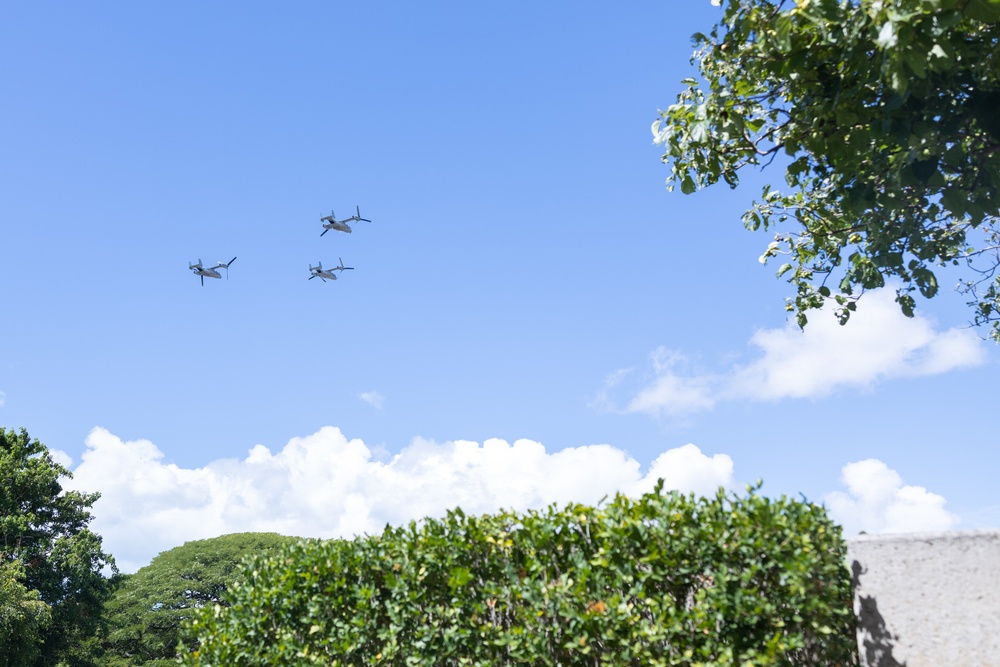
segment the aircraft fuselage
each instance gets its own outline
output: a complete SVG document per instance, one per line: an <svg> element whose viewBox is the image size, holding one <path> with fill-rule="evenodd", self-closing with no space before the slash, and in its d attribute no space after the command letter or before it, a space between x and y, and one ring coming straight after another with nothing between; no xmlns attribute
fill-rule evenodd
<svg viewBox="0 0 1000 667"><path fill-rule="evenodd" d="M339 231L347 233L352 233L352 229L348 225L338 221L331 221L324 224L323 227L328 230L333 229L331 230Z"/></svg>

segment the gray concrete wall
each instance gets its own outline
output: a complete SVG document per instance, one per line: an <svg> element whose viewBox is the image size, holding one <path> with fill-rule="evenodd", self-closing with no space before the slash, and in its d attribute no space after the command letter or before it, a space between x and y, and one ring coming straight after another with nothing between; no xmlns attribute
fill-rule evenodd
<svg viewBox="0 0 1000 667"><path fill-rule="evenodd" d="M869 536L863 535L848 539L849 559L853 571L855 612L858 618L858 638L861 664L867 667L1000 667L1000 530L944 533Z"/></svg>

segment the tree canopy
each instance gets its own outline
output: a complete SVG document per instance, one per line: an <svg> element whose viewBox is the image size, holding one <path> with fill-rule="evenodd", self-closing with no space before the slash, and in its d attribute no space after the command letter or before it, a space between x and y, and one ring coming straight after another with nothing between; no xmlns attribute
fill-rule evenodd
<svg viewBox="0 0 1000 667"><path fill-rule="evenodd" d="M17 661L8 664L54 665L58 663L79 664L85 660L78 649L99 624L103 602L109 592L109 582L102 571L115 571L113 558L102 550L101 538L89 530L90 510L98 495L63 490L59 479L72 477L68 470L54 461L47 448L23 429L17 432L0 428L0 607L15 608L20 612L0 622L0 657L6 653L18 655Z"/></svg>
<svg viewBox="0 0 1000 667"><path fill-rule="evenodd" d="M961 283L977 325L989 324L992 337L1000 341L1000 47L1000 0L711 0L722 7L722 18L709 32L693 35L696 50L692 58L701 76L687 79L675 103L662 112L652 129L671 168L668 185L689 193L722 180L735 189L744 168L783 164L787 189L767 187L742 217L745 227L776 232L760 259L785 258L777 272L795 288L786 306L805 327L808 312L834 299L841 323L847 322L864 290L895 284L901 311L912 317L917 293L929 299L938 293L940 266L962 265L967 272Z"/></svg>
<svg viewBox="0 0 1000 667"><path fill-rule="evenodd" d="M245 557L252 555L265 556L298 540L273 533L239 533L190 542L159 554L152 562L124 580L116 589L106 606L108 632L103 647L103 664L109 667L175 665L183 625L201 607L222 604L225 591L241 574L240 566Z"/></svg>
<svg viewBox="0 0 1000 667"><path fill-rule="evenodd" d="M42 635L51 622L50 608L44 603L40 601L38 591L29 591L23 584L23 570L17 562L0 562L0 663L9 667L31 667L40 653Z"/></svg>

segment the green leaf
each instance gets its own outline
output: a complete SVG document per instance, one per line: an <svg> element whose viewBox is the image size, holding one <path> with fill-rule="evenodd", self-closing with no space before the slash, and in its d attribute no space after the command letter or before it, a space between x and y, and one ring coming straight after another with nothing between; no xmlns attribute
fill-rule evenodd
<svg viewBox="0 0 1000 667"><path fill-rule="evenodd" d="M929 299L941 292L934 278L910 275L907 263L968 262L973 287L978 276L999 274L1000 260L987 253L976 253L966 244L973 227L987 238L1000 237L1000 157L989 150L1000 142L1000 90L995 73L1000 70L1000 0L895 0L860 9L857 3L825 1L778 3L767 0L730 0L717 24L703 31L713 42L694 55L697 75L711 91L707 97L695 88L682 89L666 120L665 135L672 137L663 156L672 173L671 181L687 193L721 181L738 188L741 168L769 168L775 155L784 154L787 192L752 203L741 219L749 230L767 229L796 240L784 278L795 287L789 302L798 322L829 297L815 285L829 285L830 295L853 296L898 280ZM981 305L990 301L983 288L969 304L978 323L993 324L1000 340L1000 310L983 317ZM841 261L856 249L863 262Z"/></svg>
<svg viewBox="0 0 1000 667"><path fill-rule="evenodd" d="M112 590L112 581L101 572L107 567L113 577L118 574L113 558L103 551L100 538L87 527L92 520L91 509L99 494L63 490L60 480L70 476L69 471L55 461L47 448L23 429L17 431L0 428L0 559L0 657L14 665L81 664L90 661L89 649L97 631L103 604Z"/></svg>
<svg viewBox="0 0 1000 667"><path fill-rule="evenodd" d="M230 589L226 605L200 611L193 627L200 650L182 655L183 664L202 667L232 664L247 667L279 664L388 665L639 664L792 664L808 639L811 655L820 664L850 664L856 661L850 582L845 543L822 507L785 498L767 499L755 494L760 484L737 496L721 490L708 498L663 491L662 480L654 492L638 498L619 496L596 507L578 505L474 517L454 513L356 540L310 541L287 546L274 557L249 563L260 573L252 586ZM307 572L314 586L290 585ZM380 574L390 569L399 575L390 586ZM448 579L464 579L470 575L466 585L449 586ZM810 629L828 627L829 634Z"/></svg>
<svg viewBox="0 0 1000 667"><path fill-rule="evenodd" d="M995 23L1000 22L1000 3L996 0L969 0L965 6L964 13L969 18L986 23Z"/></svg>

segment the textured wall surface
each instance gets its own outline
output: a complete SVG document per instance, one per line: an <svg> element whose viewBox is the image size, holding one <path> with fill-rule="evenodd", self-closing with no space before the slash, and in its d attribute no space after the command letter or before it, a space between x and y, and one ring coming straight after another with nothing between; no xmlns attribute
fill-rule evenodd
<svg viewBox="0 0 1000 667"><path fill-rule="evenodd" d="M862 535L848 540L855 590L855 611L859 620L858 635L861 663L867 667L1000 667L1000 530L946 533L871 536Z"/></svg>

